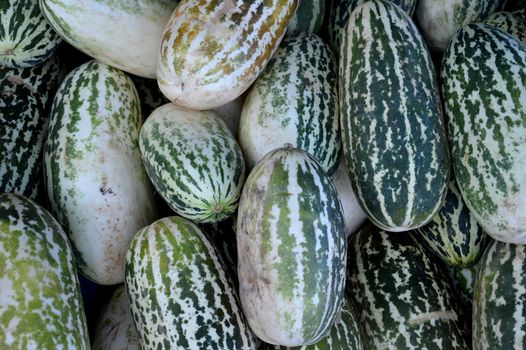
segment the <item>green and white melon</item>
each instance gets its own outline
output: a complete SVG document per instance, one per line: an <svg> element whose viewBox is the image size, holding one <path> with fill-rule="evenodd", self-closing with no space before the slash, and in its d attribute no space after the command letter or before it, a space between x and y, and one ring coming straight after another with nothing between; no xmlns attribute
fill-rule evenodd
<svg viewBox="0 0 526 350"><path fill-rule="evenodd" d="M338 99L338 84L335 58L327 45L317 35L310 33L301 33L297 36L286 38L261 75L250 90L243 106L240 124L239 138L248 168L254 167L267 153L288 143L313 155L332 178L338 165L341 145L339 130Z"/></svg>
<svg viewBox="0 0 526 350"><path fill-rule="evenodd" d="M473 265L478 259L482 253L484 240L486 235L477 223L475 217L470 214L469 210L464 203L462 197L453 178L449 183L449 187L445 202L438 213L434 217L431 222L413 232L414 237L428 248L436 256L449 265L459 267L463 267Z"/></svg>
<svg viewBox="0 0 526 350"><path fill-rule="evenodd" d="M289 348L289 347L267 345L266 350L360 350L364 349L363 344L359 321L355 311L350 302L345 298L342 303L340 314L330 332L328 335L315 344L298 347Z"/></svg>
<svg viewBox="0 0 526 350"><path fill-rule="evenodd" d="M342 44L346 25L352 13L358 6L367 1L368 0L330 0L331 5L328 18L327 33L327 41L335 53L339 53L341 44ZM417 0L389 0L393 3L397 5L411 17L412 16L416 6Z"/></svg>
<svg viewBox="0 0 526 350"><path fill-rule="evenodd" d="M404 11L388 1L374 0L358 6L351 16L346 30L340 56L340 110L342 129L343 147L354 191L363 209L374 224L388 231L405 231L425 225L433 218L443 204L447 191L450 167L449 153L438 85L432 61L424 41L415 25Z"/></svg>
<svg viewBox="0 0 526 350"><path fill-rule="evenodd" d="M251 172L243 189L238 212L237 231L238 257L238 269L241 303L251 329L260 339L270 344L289 346L300 346L316 343L328 334L334 323L344 297L346 250L347 245L343 212L334 186L319 163L309 153L288 146L268 153Z"/></svg>
<svg viewBox="0 0 526 350"><path fill-rule="evenodd" d="M161 91L175 104L195 110L212 109L230 102L247 90L260 74L278 47L286 30L288 21L293 15L299 2L298 0L255 0L248 2L244 0L182 0L170 19L163 34L157 72L157 77Z"/></svg>
<svg viewBox="0 0 526 350"><path fill-rule="evenodd" d="M286 34L286 36L293 36L303 32L320 34L323 25L325 14L326 4L326 0L304 0L300 1L296 11L288 23Z"/></svg>
<svg viewBox="0 0 526 350"><path fill-rule="evenodd" d="M524 44L526 44L526 19L523 12L518 11L516 12L498 12L494 13L487 18L484 22L485 23L495 27L515 37L519 40Z"/></svg>
<svg viewBox="0 0 526 350"><path fill-rule="evenodd" d="M225 124L214 111L192 111L169 103L155 110L145 123L141 131L140 140L141 155L147 172L153 184L159 193L177 214L197 222L217 222L225 219L236 211L245 177L245 166L241 149Z"/></svg>
<svg viewBox="0 0 526 350"><path fill-rule="evenodd" d="M346 232L348 237L357 231L362 224L367 220L367 216L360 206L352 188L348 170L345 161L342 156L339 165L334 177L333 182L338 194L338 196L342 205L346 228Z"/></svg>
<svg viewBox="0 0 526 350"><path fill-rule="evenodd" d="M44 140L47 133L49 121L49 109L55 92L62 78L62 71L60 62L57 56L53 56L48 60L39 66L27 68L14 68L0 67L0 130L0 192L16 193L37 201L42 202L40 185L42 172L42 152Z"/></svg>
<svg viewBox="0 0 526 350"><path fill-rule="evenodd" d="M473 307L473 349L492 350L524 349L526 345L526 292L525 288L526 282L526 246L505 243L496 241L492 241L484 253L479 265L475 281Z"/></svg>
<svg viewBox="0 0 526 350"><path fill-rule="evenodd" d="M53 53L61 42L61 38L52 28L42 13L38 1L34 0L3 0L0 4L0 66L15 68L24 68L37 66L49 58Z"/></svg>
<svg viewBox="0 0 526 350"><path fill-rule="evenodd" d="M72 71L60 86L52 106L50 126L44 156L47 192L53 212L70 236L76 253L77 265L82 274L100 284L118 284L124 281L124 261L127 245L138 230L156 219L156 213L151 185L142 164L139 148L139 134L142 122L139 98L131 80L124 72L96 61L91 61Z"/></svg>
<svg viewBox="0 0 526 350"><path fill-rule="evenodd" d="M358 313L363 332L365 349L470 349L468 338L468 331L461 305L447 277L439 266L427 256L425 250L408 234L395 234L382 231L369 224L350 238L348 251L347 288L350 298Z"/></svg>
<svg viewBox="0 0 526 350"><path fill-rule="evenodd" d="M92 346L92 350L141 350L140 343L135 325L134 324L129 301L123 284L115 289L107 303L100 312L100 316L95 327Z"/></svg>
<svg viewBox="0 0 526 350"><path fill-rule="evenodd" d="M432 50L439 52L444 51L458 30L470 23L478 22L482 21L495 12L498 11L503 3L503 0L419 0L416 7L415 14L415 20L418 24L427 43Z"/></svg>
<svg viewBox="0 0 526 350"><path fill-rule="evenodd" d="M452 157L457 183L468 208L484 231L497 240L519 244L526 244L526 216L521 213L526 213L526 126L526 47L517 39L491 26L484 24L470 24L462 29L452 41L445 54L441 75L445 108L448 118L449 135L452 152Z"/></svg>
<svg viewBox="0 0 526 350"><path fill-rule="evenodd" d="M39 0L42 11L56 31L70 44L79 50L96 59L109 65L139 76L154 79L156 75L156 67L163 30L178 3L178 0L141 0L125 1L103 0Z"/></svg>
<svg viewBox="0 0 526 350"><path fill-rule="evenodd" d="M154 349L226 349L232 350L256 349L256 343L246 323L231 281L225 271L224 265L215 248L197 226L184 218L174 216L161 219L139 231L131 243L126 258L126 287L129 297L132 313L143 350Z"/></svg>
<svg viewBox="0 0 526 350"><path fill-rule="evenodd" d="M0 194L0 289L0 349L90 349L88 332L73 253L66 234L54 218L40 206L25 197L13 194Z"/></svg>

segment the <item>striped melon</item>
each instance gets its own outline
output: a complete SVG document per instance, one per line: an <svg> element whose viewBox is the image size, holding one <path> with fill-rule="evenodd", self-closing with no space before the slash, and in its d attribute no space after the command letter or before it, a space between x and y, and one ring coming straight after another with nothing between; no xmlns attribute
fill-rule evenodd
<svg viewBox="0 0 526 350"><path fill-rule="evenodd" d="M254 0L248 2L244 0L182 0L166 26L161 44L161 51L158 63L157 77L161 91L173 102L184 107L201 110L214 108L225 104L235 99L248 89L264 68L277 48L285 32L287 24L297 7L299 0Z"/></svg>
<svg viewBox="0 0 526 350"><path fill-rule="evenodd" d="M220 221L231 215L237 207L240 194L245 178L245 167L241 149L227 127L214 111L191 111L170 103L155 110L145 123L141 131L140 140L140 150L146 170L156 189L176 213L196 222L215 222Z"/></svg>
<svg viewBox="0 0 526 350"><path fill-rule="evenodd" d="M526 44L526 18L524 18L524 13L516 11L518 12L498 12L494 13L487 18L484 22L485 23L495 27L515 37L520 40L524 44Z"/></svg>
<svg viewBox="0 0 526 350"><path fill-rule="evenodd" d="M419 26L425 38L427 43L431 49L440 52L444 51L450 41L458 30L467 24L484 20L486 18L501 7L503 0L419 0L415 12L415 19Z"/></svg>
<svg viewBox="0 0 526 350"><path fill-rule="evenodd" d="M363 209L374 224L388 231L404 231L416 228L429 222L442 206L447 190L450 166L448 146L443 118L439 91L432 62L423 39L407 14L394 4L381 0L374 0L358 6L351 16L345 33L340 58L340 110L342 129L343 147L354 191Z"/></svg>
<svg viewBox="0 0 526 350"><path fill-rule="evenodd" d="M475 281L473 307L473 348L479 350L495 350L522 349L526 348L526 246L492 241L484 253L480 262Z"/></svg>
<svg viewBox="0 0 526 350"><path fill-rule="evenodd" d="M346 299L343 299L340 315L331 329L328 335L315 344L298 347L290 348L279 346L273 346L269 345L265 348L268 350L331 350L363 350L363 342L360 327L356 313L350 302Z"/></svg>
<svg viewBox="0 0 526 350"><path fill-rule="evenodd" d="M61 42L60 36L53 30L41 11L37 0L4 0L0 2L0 66L4 66L12 68L24 68L36 66L42 63L50 57Z"/></svg>
<svg viewBox="0 0 526 350"><path fill-rule="evenodd" d="M138 142L142 119L139 99L132 81L125 73L97 61L90 61L71 72L60 86L52 106L49 134L46 142L44 159L47 190L53 212L69 234L75 248L78 268L87 277L100 284L120 284L124 278L124 259L127 246L138 229L153 221L156 216L151 186L141 161Z"/></svg>
<svg viewBox="0 0 526 350"><path fill-rule="evenodd" d="M53 56L48 60L39 66L27 68L12 68L0 67L0 130L0 192L10 192L20 194L42 203L40 187L43 142L47 132L49 121L49 108L56 90L62 78L62 71L60 62L57 56Z"/></svg>
<svg viewBox="0 0 526 350"><path fill-rule="evenodd" d="M369 224L350 238L348 252L347 289L351 296L351 302L356 306L363 332L365 348L370 349L469 349L468 334L460 303L441 268L426 255L424 249L408 234L396 234L383 232Z"/></svg>
<svg viewBox="0 0 526 350"><path fill-rule="evenodd" d="M328 46L317 35L310 33L300 33L299 35L285 39L262 74L251 89L244 103L240 123L240 142L248 167L251 168L269 152L288 143L313 155L321 164L326 172L332 177L338 165L340 148L339 121L337 99L337 84L336 61Z"/></svg>
<svg viewBox="0 0 526 350"><path fill-rule="evenodd" d="M326 0L304 0L300 1L296 11L288 23L286 34L286 36L293 36L303 32L307 32L319 34L321 30L324 19L326 5L325 7Z"/></svg>
<svg viewBox="0 0 526 350"><path fill-rule="evenodd" d="M138 336L136 328L133 322L129 301L125 289L124 285L119 285L114 291L109 300L100 312L100 316L96 324L92 346L92 350L141 350Z"/></svg>
<svg viewBox="0 0 526 350"><path fill-rule="evenodd" d="M327 334L333 325L343 299L345 278L346 246L345 224L341 206L332 183L319 163L309 153L288 146L273 151L266 155L251 172L243 189L238 212L237 233L238 255L238 268L241 303L251 329L262 340L271 344L289 346L309 345L317 342Z"/></svg>
<svg viewBox="0 0 526 350"><path fill-rule="evenodd" d="M366 215L360 206L358 201L353 191L345 160L342 158L334 177L333 182L338 194L343 210L345 220L347 237L349 236L357 231L360 226L366 221L367 217Z"/></svg>
<svg viewBox="0 0 526 350"><path fill-rule="evenodd" d="M196 225L185 219L175 216L161 219L139 231L131 243L126 258L126 286L130 301L132 313L143 350L154 349L256 349L255 341L246 323L231 282L225 271L224 264L213 246Z"/></svg>
<svg viewBox="0 0 526 350"><path fill-rule="evenodd" d="M470 266L475 263L483 249L484 239L486 235L479 226L465 205L454 179L449 182L449 188L444 205L430 223L417 229L413 234L415 238L429 248L434 255L443 260L446 264L458 267Z"/></svg>
<svg viewBox="0 0 526 350"><path fill-rule="evenodd" d="M338 53L343 40L343 36L345 31L345 27L353 11L361 4L368 0L331 0L331 5L328 20L327 40L333 50ZM407 12L409 16L412 16L417 2L417 0L389 0L393 3L397 5L402 9Z"/></svg>
<svg viewBox="0 0 526 350"><path fill-rule="evenodd" d="M84 53L109 65L139 76L150 78L156 78L156 67L163 30L171 14L178 4L178 0L140 0L126 1L104 0L39 0L42 11L56 31L69 43Z"/></svg>
<svg viewBox="0 0 526 350"><path fill-rule="evenodd" d="M88 332L73 255L67 236L54 218L45 210L27 198L13 194L0 194L0 296L0 349L89 349Z"/></svg>
<svg viewBox="0 0 526 350"><path fill-rule="evenodd" d="M486 232L496 239L508 242L522 244L526 243L526 216L521 214L526 213L526 47L514 37L486 24L472 24L463 28L452 41L445 54L441 75L443 83L442 87L452 149L452 158L458 186L471 213Z"/></svg>

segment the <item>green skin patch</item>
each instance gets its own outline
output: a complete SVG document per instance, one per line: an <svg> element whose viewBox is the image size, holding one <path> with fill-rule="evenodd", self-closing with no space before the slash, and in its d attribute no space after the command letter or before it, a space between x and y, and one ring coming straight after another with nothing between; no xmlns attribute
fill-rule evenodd
<svg viewBox="0 0 526 350"><path fill-rule="evenodd" d="M0 131L0 161L3 165L0 169L0 192L21 194L29 198L40 201L41 195L39 188L42 161L40 156L43 146L44 138L47 133L49 118L49 108L56 89L60 81L60 63L57 57L53 57L43 64L33 68L14 68L0 67L0 123L3 127Z"/></svg>
<svg viewBox="0 0 526 350"><path fill-rule="evenodd" d="M525 279L526 257L525 245L508 244L492 240L490 244L485 251L478 266L478 272L475 279L473 307L473 347L479 349L503 349L522 348L526 347L526 341L523 335L526 331L526 296L524 291Z"/></svg>
<svg viewBox="0 0 526 350"><path fill-rule="evenodd" d="M365 348L383 349L387 348L408 349L468 349L471 341L461 306L448 280L442 271L442 267L436 264L410 235L386 233L371 225L367 225L349 239L347 282L346 288L352 303L356 307L364 335Z"/></svg>
<svg viewBox="0 0 526 350"><path fill-rule="evenodd" d="M464 203L459 190L454 180L449 183L449 188L444 205L430 223L414 231L413 236L427 247L438 257L448 264L454 266L459 267L470 266L479 258L486 235L479 226L467 207Z"/></svg>
<svg viewBox="0 0 526 350"><path fill-rule="evenodd" d="M52 216L34 203L23 197L10 194L1 194L0 199L0 248L6 255L0 264L0 273L9 283L5 284L0 301L0 326L3 330L0 334L0 347L21 349L36 346L40 348L66 348L85 349L89 348L88 334L79 285L71 249L65 233Z"/></svg>

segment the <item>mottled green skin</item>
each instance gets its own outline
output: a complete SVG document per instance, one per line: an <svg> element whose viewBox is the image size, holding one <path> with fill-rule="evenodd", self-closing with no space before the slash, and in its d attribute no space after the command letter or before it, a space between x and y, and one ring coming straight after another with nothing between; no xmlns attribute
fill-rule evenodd
<svg viewBox="0 0 526 350"><path fill-rule="evenodd" d="M141 102L141 108L143 115L143 119L146 120L151 114L154 110L170 101L163 95L159 89L157 81L153 79L142 78L137 76L131 75L131 77L138 92Z"/></svg>
<svg viewBox="0 0 526 350"><path fill-rule="evenodd" d="M465 205L454 179L449 182L449 187L444 204L429 224L419 228L413 232L414 237L428 248L435 255L449 265L459 267L469 266L475 263L483 249L484 238L487 236L480 227Z"/></svg>
<svg viewBox="0 0 526 350"><path fill-rule="evenodd" d="M322 28L324 19L326 6L325 5L327 0L304 0L299 3L295 13L289 21L285 36L293 36L302 32L309 32L319 34Z"/></svg>
<svg viewBox="0 0 526 350"><path fill-rule="evenodd" d="M515 37L519 40L524 44L526 44L526 19L523 12L518 11L516 12L497 12L488 17L484 22L485 23L495 27Z"/></svg>
<svg viewBox="0 0 526 350"><path fill-rule="evenodd" d="M479 350L493 350L524 349L526 345L526 256L526 246L492 241L484 253L480 262L475 281L473 305L473 348Z"/></svg>
<svg viewBox="0 0 526 350"><path fill-rule="evenodd" d="M486 24L470 24L459 31L457 36L452 40L445 54L441 72L443 93L448 124L452 158L458 186L471 213L485 231L496 239L521 244L526 242L526 216L519 214L526 210L526 156L526 47L514 37Z"/></svg>
<svg viewBox="0 0 526 350"><path fill-rule="evenodd" d="M26 349L89 349L88 333L78 278L76 272L73 255L66 235L58 223L48 212L27 198L12 194L0 194L0 283L1 288L0 299L0 348L7 350Z"/></svg>
<svg viewBox="0 0 526 350"><path fill-rule="evenodd" d="M343 299L345 275L346 234L342 208L333 184L319 163L309 154L296 148L289 147L276 149L265 156L252 171L245 184L239 206L237 228L238 258L238 269L240 284L240 296L244 312L253 331L259 338L268 343L295 346L315 343L325 336L332 326Z"/></svg>
<svg viewBox="0 0 526 350"><path fill-rule="evenodd" d="M337 64L334 55L320 37L311 33L302 33L285 39L251 89L244 103L240 123L239 138L245 157L247 165L250 169L270 151L288 143L313 155L332 178L339 164L341 144L339 129Z"/></svg>
<svg viewBox="0 0 526 350"><path fill-rule="evenodd" d="M418 30L407 14L397 6L387 1L376 0L359 5L349 20L340 55L340 111L342 128L343 148L350 174L352 186L361 206L374 224L389 231L405 231L419 227L429 222L442 206L447 190L450 167L449 153L438 85L432 61L424 41Z"/></svg>
<svg viewBox="0 0 526 350"><path fill-rule="evenodd" d="M38 1L34 0L4 0L0 2L0 66L15 68L24 68L36 66L40 64L50 57L61 42L59 35L54 31L41 12Z"/></svg>
<svg viewBox="0 0 526 350"><path fill-rule="evenodd" d="M28 68L14 68L0 67L0 124L3 128L0 128L0 193L4 192L17 193L43 203L39 195L42 162L41 153L49 122L49 109L55 92L61 80L61 66L58 58L54 56L39 66Z"/></svg>
<svg viewBox="0 0 526 350"><path fill-rule="evenodd" d="M465 322L465 317L461 312L461 306L446 276L437 264L427 256L423 248L408 234L403 233L397 234L387 233L369 224L350 238L348 251L347 290L350 295L351 301L357 310L364 337L365 349L469 349L468 334Z"/></svg>
<svg viewBox="0 0 526 350"><path fill-rule="evenodd" d="M224 264L216 250L199 228L189 221L180 217L173 216L161 219L139 231L130 245L126 259L126 277L125 281L134 320L137 327L142 349L256 349L256 344L244 319L231 281L225 271Z"/></svg>
<svg viewBox="0 0 526 350"><path fill-rule="evenodd" d="M270 350L360 350L364 349L361 331L356 312L349 301L345 298L342 303L342 306L339 317L330 331L328 335L315 344L290 348L277 345L277 346L268 345L263 349Z"/></svg>
<svg viewBox="0 0 526 350"><path fill-rule="evenodd" d="M72 71L61 84L53 102L48 136L44 151L46 187L52 211L71 238L76 255L78 268L87 277L100 284L119 284L124 280L124 259L127 245L138 230L154 220L157 215L150 182L143 166L139 149L139 136L142 120L139 97L131 79L124 72L97 61L93 60Z"/></svg>
<svg viewBox="0 0 526 350"><path fill-rule="evenodd" d="M147 172L153 184L161 196L165 199L172 209L180 215L197 222L217 222L225 219L235 211L245 178L245 167L241 149L225 124L214 111L191 111L169 103L155 110L145 123L141 131L140 140L141 155Z"/></svg>
<svg viewBox="0 0 526 350"><path fill-rule="evenodd" d="M336 54L340 51L340 47L345 30L345 26L350 18L351 14L358 6L367 0L325 0L330 2L331 5L329 13L327 29L327 41ZM413 14L417 1L415 0L391 0L391 2L399 6L411 16Z"/></svg>

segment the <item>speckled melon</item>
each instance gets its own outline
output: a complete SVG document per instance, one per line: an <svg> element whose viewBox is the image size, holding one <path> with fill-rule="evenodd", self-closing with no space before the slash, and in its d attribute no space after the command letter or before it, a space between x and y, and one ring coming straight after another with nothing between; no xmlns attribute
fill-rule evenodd
<svg viewBox="0 0 526 350"><path fill-rule="evenodd" d="M126 0L122 1L110 0L39 0L42 11L53 27L67 42L88 55L109 65L139 76L150 78L156 78L156 67L163 30L171 14L178 4L178 0Z"/></svg>
<svg viewBox="0 0 526 350"><path fill-rule="evenodd" d="M139 231L129 246L126 261L126 288L128 292L132 313L143 350L156 349L205 349L256 350L256 343L247 325L236 294L230 279L226 273L224 263L209 240L195 224L181 217L171 216L157 221Z"/></svg>
<svg viewBox="0 0 526 350"><path fill-rule="evenodd" d="M42 63L50 57L62 41L60 37L52 28L41 11L38 0L4 0L0 2L0 66L15 68L24 68L37 66Z"/></svg>
<svg viewBox="0 0 526 350"><path fill-rule="evenodd" d="M127 246L136 232L156 219L153 190L143 166L139 149L139 134L142 123L139 97L132 81L124 72L97 61L91 61L72 71L60 86L52 106L50 126L44 152L46 187L53 212L69 234L75 249L78 269L87 277L100 284L113 284L122 283L124 279L124 258Z"/></svg>
<svg viewBox="0 0 526 350"><path fill-rule="evenodd" d="M89 349L88 332L73 253L66 234L54 218L44 209L25 197L13 194L0 194L0 348L7 350L16 349Z"/></svg>
<svg viewBox="0 0 526 350"><path fill-rule="evenodd" d="M176 213L195 222L215 222L223 220L232 215L237 207L240 194L245 178L245 166L241 149L225 124L214 111L193 111L169 103L155 110L145 123L141 131L140 140L140 150L146 170L156 189Z"/></svg>
<svg viewBox="0 0 526 350"><path fill-rule="evenodd" d="M294 13L298 4L298 0L255 0L251 1L239 0L182 0L170 19L163 34L157 72L157 77L161 91L175 104L192 109L199 110L211 109L226 104L241 95L261 73L277 48L286 30L288 22Z"/></svg>

